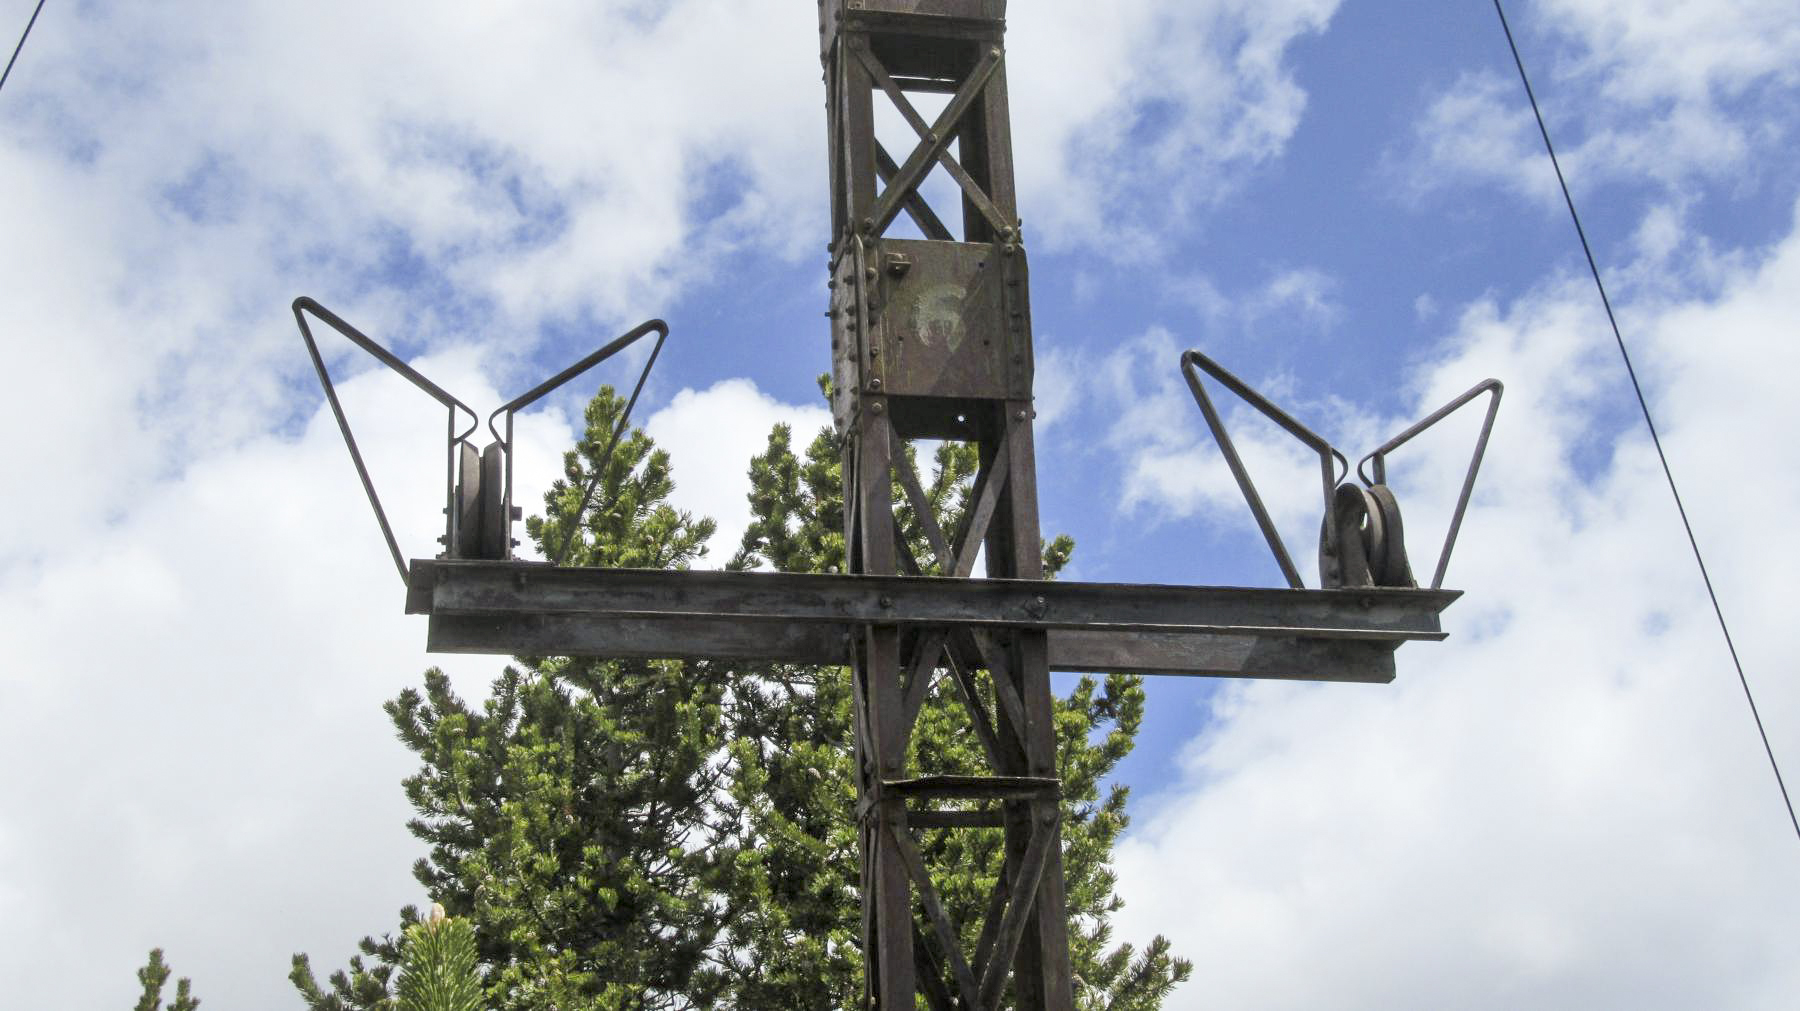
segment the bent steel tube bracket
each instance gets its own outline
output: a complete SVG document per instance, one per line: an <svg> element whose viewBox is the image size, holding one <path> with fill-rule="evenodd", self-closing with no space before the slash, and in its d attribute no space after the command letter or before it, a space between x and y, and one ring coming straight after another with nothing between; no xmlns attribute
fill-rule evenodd
<svg viewBox="0 0 1800 1011"><path fill-rule="evenodd" d="M556 375L497 409L489 417L488 426L505 455L503 514L509 521L513 516L513 463L514 419L517 413L652 332L658 335L629 399L610 437L599 464L585 486L580 504L572 517L562 543L551 560L555 564L561 564L596 487L620 438L629 426L629 419L669 333L668 325L662 319L651 319L564 369ZM505 436L494 428L494 419L505 414Z"/></svg>
<svg viewBox="0 0 1800 1011"><path fill-rule="evenodd" d="M1196 350L1183 352L1180 361L1183 375L1217 443L1289 585L1295 589L1304 588L1304 584L1223 423L1222 419L1203 386L1195 369L1205 372L1320 456L1324 508L1327 518L1327 538L1336 538L1337 524L1333 522L1335 489L1341 477L1348 475L1349 466L1345 457L1325 440L1300 423L1220 365ZM1334 460L1342 467L1341 471L1332 465Z"/></svg>
<svg viewBox="0 0 1800 1011"><path fill-rule="evenodd" d="M1491 378L1476 385L1364 457L1357 465L1358 475L1366 485L1386 484L1385 460L1388 454L1458 410L1484 392L1491 394L1486 412L1443 546L1434 573L1431 585L1433 589L1441 588L1453 548L1469 502L1478 470L1485 453L1503 392L1503 383ZM1373 479L1363 470L1371 462Z"/></svg>
<svg viewBox="0 0 1800 1011"><path fill-rule="evenodd" d="M511 558L510 525L514 518L512 452L515 414L654 331L659 336L609 441L594 480L590 480L571 524L571 534L591 500L598 474L603 472L639 398L670 329L660 318L645 322L495 410L487 421L496 441L478 453L469 437L480 424L479 414L378 343L311 298L303 295L292 303L296 320L321 384L402 581L410 584L409 571L306 317L316 317L447 408L444 557ZM455 424L458 410L470 416L469 426L458 433ZM504 437L494 426L501 414L506 417ZM556 560L567 550L570 537L566 537ZM464 458L459 476L458 458L459 446Z"/></svg>
<svg viewBox="0 0 1800 1011"><path fill-rule="evenodd" d="M1335 559L1361 573L1368 568L1376 585L1414 585L1404 546L1397 501L1386 485L1386 456L1485 392L1491 397L1431 583L1431 589L1440 589L1495 420L1504 386L1496 379L1484 380L1359 460L1356 472L1367 492L1349 483L1339 489L1338 482L1349 475L1348 463L1339 451L1224 368L1195 349L1184 352L1180 360L1183 375L1289 586L1303 589L1302 580L1198 373L1205 372L1320 456L1324 491L1324 518L1321 531L1321 579L1329 583L1327 559ZM1341 542L1363 527L1376 556L1367 558L1338 549L1356 547ZM1333 459L1344 466L1341 473L1332 466ZM1344 488L1356 489L1354 495L1344 494Z"/></svg>
<svg viewBox="0 0 1800 1011"><path fill-rule="evenodd" d="M306 319L309 313L324 322L350 341L447 408L446 503L454 499L456 446L465 442L480 422L477 413L383 347L310 297L301 296L292 303L294 315L325 394L403 584L409 581L408 567L375 489L328 371ZM458 519L457 510L446 508L445 544L455 544ZM456 413L459 409L470 416L470 426L459 434L455 429Z"/></svg>

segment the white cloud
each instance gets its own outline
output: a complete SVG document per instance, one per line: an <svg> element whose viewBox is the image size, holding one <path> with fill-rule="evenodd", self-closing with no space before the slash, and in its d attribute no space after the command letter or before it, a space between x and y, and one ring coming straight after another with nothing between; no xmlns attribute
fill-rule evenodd
<svg viewBox="0 0 1800 1011"><path fill-rule="evenodd" d="M817 248L825 227L825 168L813 9L784 2L600 4L558 0L521 11L482 3L254 3L48 8L0 108L0 218L33 241L6 244L0 262L11 282L0 325L9 360L29 364L32 389L0 400L0 425L59 433L21 446L21 469L42 476L66 498L34 536L0 532L0 558L26 560L131 507L143 482L168 476L292 415L292 386L306 383L284 308L294 294L312 294L405 351L483 338L496 340L495 369L528 371L545 323L611 328L652 314L746 243L787 258ZM1163 220L1165 199L1205 199L1192 181L1273 156L1292 129L1303 100L1281 63L1288 42L1322 27L1334 4L1222 2L1176 9L1135 0L1098 19L1074 3L1013 16L1013 89L1026 206L1044 209L1047 236L1064 245L1121 245L1089 226L1123 207L1141 219Z"/></svg>
<svg viewBox="0 0 1800 1011"><path fill-rule="evenodd" d="M1284 62L1293 42L1323 30L1337 6L1336 0L1229 0L1173 5L1145 0L1125 0L1107 5L1103 14L1080 0L1042 0L1009 20L1009 55L1021 200L1034 234L1048 238L1052 247L1090 246L1106 256L1128 261L1150 260L1171 221L1228 193L1246 170L1279 154L1298 124L1306 99Z"/></svg>
<svg viewBox="0 0 1800 1011"><path fill-rule="evenodd" d="M0 942L15 958L46 970L21 976L13 999L25 1006L90 1006L122 993L151 945L164 946L179 973L194 976L202 998L230 1006L267 1006L295 949L337 965L361 931L389 929L400 904L425 900L406 871L417 850L396 814L408 755L394 742L379 705L431 663L448 667L464 689L480 692L497 664L490 658L426 657L423 621L401 615L402 591L329 414L318 405L293 436L265 435L191 465L179 480L148 485L128 515L59 549L52 564L0 571L0 606L9 615L0 682L9 701L0 738L0 760L16 772L0 784L0 875L9 899ZM341 392L403 546L414 556L433 553L442 477L442 413L392 374L374 370L344 381ZM477 357L464 349L417 363L422 370L481 403L498 399L480 378ZM541 417L522 430L521 441L569 443L573 432L545 433Z"/></svg>
<svg viewBox="0 0 1800 1011"><path fill-rule="evenodd" d="M1170 1007L1786 1007L1800 981L1786 943L1800 928L1795 842L1647 440L1637 431L1606 435L1615 413L1595 388L1596 375L1620 369L1590 291L1577 282L1549 285L1509 306L1477 305L1464 314L1449 352L1419 375L1417 408L1428 409L1479 374L1499 374L1509 386L1500 422L1449 581L1469 594L1446 614L1451 640L1402 648L1399 680L1386 688L1241 684L1217 699L1207 735L1188 751L1181 784L1140 808L1140 824L1120 851L1121 937L1164 931L1197 963L1195 980ZM1663 306L1636 312L1639 371L1648 376L1664 437L1778 751L1792 769L1800 759L1800 692L1782 672L1800 645L1784 612L1796 552L1778 534L1800 482L1790 466L1766 466L1769 433L1800 429L1800 408L1778 388L1800 360L1788 335L1800 295L1800 231L1731 277L1715 297L1666 286ZM1445 503L1467 445L1443 440L1401 478L1402 501ZM1584 467L1580 454L1597 433L1605 441L1599 467ZM1414 541L1415 568L1432 543Z"/></svg>
<svg viewBox="0 0 1800 1011"><path fill-rule="evenodd" d="M1061 351L1053 363L1060 372L1084 375L1089 400L1080 407L1108 420L1102 442L1117 458L1121 473L1120 510L1157 521L1186 521L1199 517L1248 537L1261 538L1253 516L1181 373L1180 358L1185 350L1196 348L1256 389L1277 406L1328 441L1341 447L1375 446L1385 436L1374 421L1336 399L1299 398L1289 376L1259 376L1249 372L1243 345L1199 340L1182 344L1166 329L1157 327L1102 354ZM1309 584L1316 581L1318 526L1323 494L1319 456L1203 372L1202 383L1296 566ZM1052 418L1068 413L1064 406Z"/></svg>
<svg viewBox="0 0 1800 1011"><path fill-rule="evenodd" d="M1334 276L1314 266L1272 269L1261 282L1227 293L1206 275L1196 274L1172 276L1164 285L1171 299L1190 306L1197 312L1202 329L1216 339L1221 333L1253 340L1330 333L1343 315L1340 284Z"/></svg>
<svg viewBox="0 0 1800 1011"><path fill-rule="evenodd" d="M1705 180L1742 181L1765 157L1780 157L1791 144L1796 122L1757 97L1794 84L1800 53L1800 22L1781 0L1745 0L1723 5L1702 0L1551 0L1515 13L1513 26L1567 176L1588 190L1615 181L1651 182L1681 194ZM1394 163L1412 195L1475 183L1500 187L1550 206L1560 198L1520 83L1509 73L1466 72L1433 101L1418 125L1411 150Z"/></svg>

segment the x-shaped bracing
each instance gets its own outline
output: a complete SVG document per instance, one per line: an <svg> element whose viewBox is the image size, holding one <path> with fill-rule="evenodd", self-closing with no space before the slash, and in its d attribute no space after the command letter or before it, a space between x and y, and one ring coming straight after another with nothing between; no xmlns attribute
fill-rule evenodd
<svg viewBox="0 0 1800 1011"><path fill-rule="evenodd" d="M890 836L938 944L934 950L915 929L914 949L921 992L934 1009L997 1009L1013 960L1022 940L1056 834L1060 788L1056 779L1012 775L927 777L883 782L873 757L865 752L858 755L866 786L857 814L860 822ZM908 752L918 717L940 672L949 674L989 764L997 773L1025 766L1026 709L1011 670L1007 651L989 629L928 625L913 632L905 655L899 749ZM998 810L905 810L899 818L874 819L878 804L896 795L904 799L993 800L1026 807L1022 823L1030 827L1023 854L994 882L972 961L965 956L959 929L944 907L913 833L913 828L1003 827L1006 817ZM1010 458L1004 433L975 478L970 504L954 536L946 536L906 448L905 441L889 429L889 464L931 552L929 563L938 576L970 578L1007 486ZM900 566L915 576L924 572L895 516L894 542ZM873 740L867 695L858 682L854 704L862 740ZM974 672L986 668L994 698L1006 718L997 721L990 712Z"/></svg>
<svg viewBox="0 0 1800 1011"><path fill-rule="evenodd" d="M881 236L901 210L906 210L930 238L951 239L951 235L917 191L934 164L941 164L997 235L1010 236L1016 233L1016 222L1007 219L986 192L947 149L957 137L965 117L981 97L1005 58L998 46L987 49L934 122L929 125L867 45L852 50L873 79L918 136L918 143L902 165L895 166L890 155L877 143L877 168L886 186L868 216L864 231Z"/></svg>

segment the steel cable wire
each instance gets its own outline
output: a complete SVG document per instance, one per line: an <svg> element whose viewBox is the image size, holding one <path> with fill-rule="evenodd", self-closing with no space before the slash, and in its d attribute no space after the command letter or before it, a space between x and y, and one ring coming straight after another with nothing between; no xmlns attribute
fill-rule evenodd
<svg viewBox="0 0 1800 1011"><path fill-rule="evenodd" d="M1617 345L1650 435L1716 618L1795 833L1800 838L1800 822L1771 744L1712 581L1683 502L1649 407L1625 343L1594 255L1577 210L1501 1L1494 0L1494 5L1529 101Z"/></svg>
<svg viewBox="0 0 1800 1011"><path fill-rule="evenodd" d="M0 88L3 88L24 45L44 5L45 0L39 0L31 16L3 72L0 72Z"/></svg>

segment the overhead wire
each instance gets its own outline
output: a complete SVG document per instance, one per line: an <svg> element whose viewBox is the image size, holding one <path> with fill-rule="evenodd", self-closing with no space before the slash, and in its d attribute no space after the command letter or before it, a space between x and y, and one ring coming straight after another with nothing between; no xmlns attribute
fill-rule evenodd
<svg viewBox="0 0 1800 1011"><path fill-rule="evenodd" d="M0 72L0 88L4 87L5 82L10 75L12 69L44 5L45 0L39 0L31 16L3 72Z"/></svg>
<svg viewBox="0 0 1800 1011"><path fill-rule="evenodd" d="M1641 385L1626 345L1593 251L1574 201L1501 1L1494 0L1494 5L1589 267L1619 351L1656 452L1723 637L1796 836L1800 838L1800 823L1724 614Z"/></svg>

